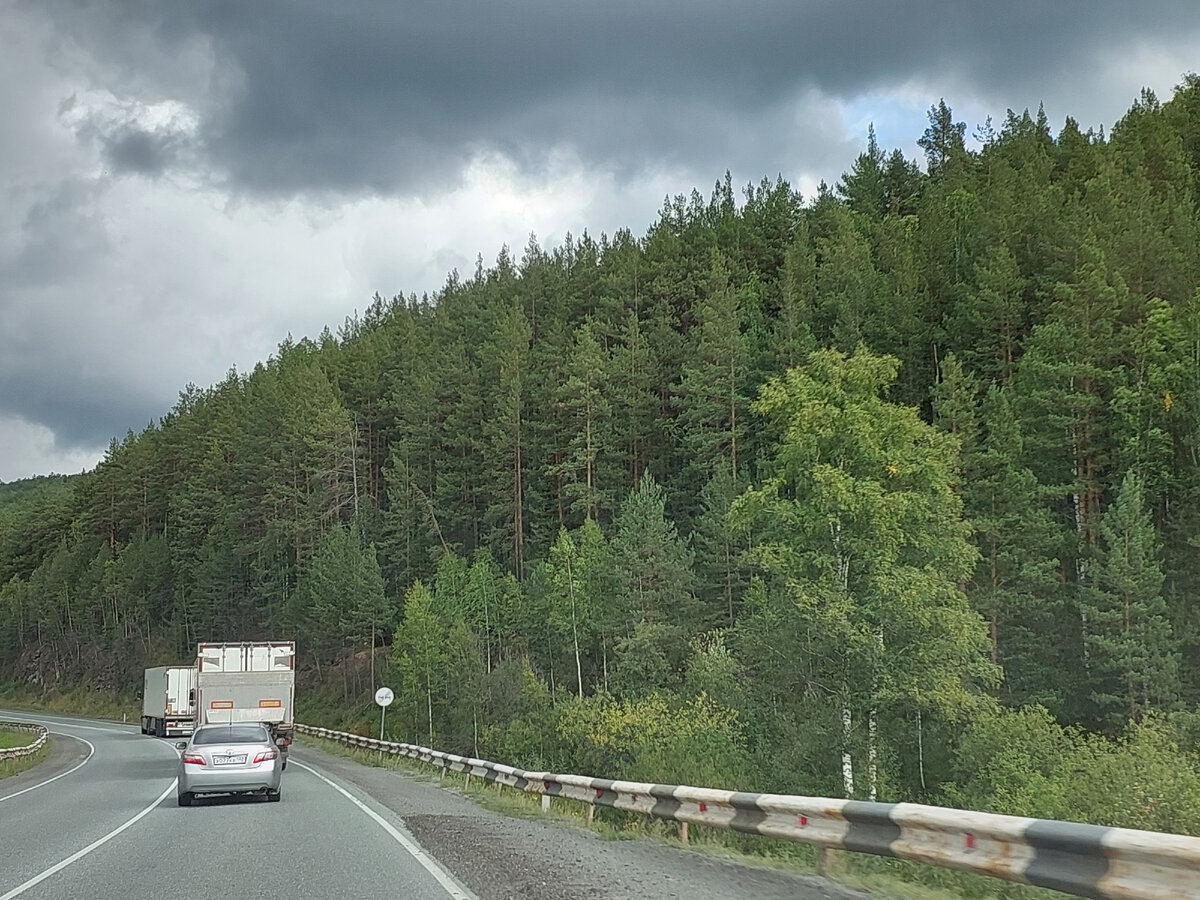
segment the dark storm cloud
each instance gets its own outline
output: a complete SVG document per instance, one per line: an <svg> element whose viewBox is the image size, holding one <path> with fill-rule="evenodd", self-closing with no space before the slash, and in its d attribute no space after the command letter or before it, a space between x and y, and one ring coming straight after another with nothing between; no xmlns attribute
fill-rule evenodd
<svg viewBox="0 0 1200 900"><path fill-rule="evenodd" d="M94 204L99 188L95 183L81 178L70 177L45 189L42 196L29 205L21 225L20 238L11 257L0 263L0 289L11 304L11 290L43 283L49 279L64 281L85 272L111 248L104 225L93 215Z"/></svg>
<svg viewBox="0 0 1200 900"><path fill-rule="evenodd" d="M105 446L114 436L122 438L129 427L139 431L165 413L160 399L131 391L128 383L112 379L96 379L77 369L65 368L58 364L52 367L41 367L5 374L3 388L9 398L0 409L0 414L40 424L53 431L56 446L61 450ZM115 428L113 423L126 423Z"/></svg>
<svg viewBox="0 0 1200 900"><path fill-rule="evenodd" d="M116 173L132 173L150 176L159 176L174 163L178 149L184 140L180 134L169 130L151 131L135 127L124 127L102 137L104 159Z"/></svg>
<svg viewBox="0 0 1200 900"><path fill-rule="evenodd" d="M812 117L822 112L796 106L808 89L841 99L920 77L953 102L955 90L997 104L996 115L1052 94L1056 80L1085 79L1106 56L1125 53L1133 40L1176 39L1196 31L1200 8L1193 0L970 3L947 0L920 3L765 0L750 3L624 0L584 4L565 0L500 3L465 0L329 2L325 0L185 3L111 0L84 6L51 4L59 26L113 67L124 89L160 96L184 93L202 116L199 135L212 174L245 191L275 194L312 191L391 193L435 190L454 177L465 160L479 150L498 150L535 172L552 146L569 144L589 163L632 172L665 159L711 174L729 167L768 174L799 166L799 151L817 158L832 151L799 123L789 147L744 139L764 127L779 129L793 107ZM171 62L181 49L203 46L214 63L208 80L185 83ZM142 135L118 146L128 161L162 166L161 148Z"/></svg>
<svg viewBox="0 0 1200 900"><path fill-rule="evenodd" d="M1188 58L1200 41L1200 4L1192 0L1014 0L1007 2L861 0L604 0L491 0L16 0L0 4L0 92L9 125L0 135L0 416L48 427L60 446L95 447L163 412L163 383L226 367L236 353L225 331L246 331L242 308L227 300L270 264L285 275L297 268L285 251L305 230L270 230L280 209L314 213L310 231L322 230L321 213L349 208L342 199L421 196L425 210L456 208L442 193L449 186L487 184L492 170L463 179L463 166L480 154L502 153L530 182L503 186L519 197L579 179L555 153L575 153L609 194L578 203L637 229L630 185L670 184L673 190L704 189L729 168L736 179L837 177L859 151L868 119L886 118L888 146L916 140L925 124L912 111L944 97L967 124L1045 101L1053 125L1070 113L1087 126L1110 125L1141 88L1137 66ZM429 254L447 268L475 257L454 214L433 215ZM531 204L509 198L514 212L500 211L521 240ZM351 227L333 248L361 267L360 238ZM381 212L364 230L405 233ZM337 294L344 275L313 267ZM549 219L559 231L596 222ZM275 288L267 285L246 309L264 304ZM303 281L296 304L321 291ZM265 264L267 249L285 249Z"/></svg>

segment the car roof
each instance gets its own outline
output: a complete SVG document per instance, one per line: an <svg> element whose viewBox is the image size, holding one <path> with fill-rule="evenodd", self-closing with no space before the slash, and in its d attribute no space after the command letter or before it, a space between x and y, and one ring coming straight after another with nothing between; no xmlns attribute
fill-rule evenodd
<svg viewBox="0 0 1200 900"><path fill-rule="evenodd" d="M223 730L230 731L234 729L254 729L266 737L269 737L269 732L265 725L260 723L246 722L236 722L234 723L210 723L202 725L194 729L193 735L203 732L207 732Z"/></svg>

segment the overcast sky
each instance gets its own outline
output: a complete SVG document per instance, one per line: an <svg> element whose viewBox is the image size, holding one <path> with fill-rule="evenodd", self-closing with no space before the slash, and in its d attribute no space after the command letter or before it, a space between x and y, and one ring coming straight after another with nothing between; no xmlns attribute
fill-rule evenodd
<svg viewBox="0 0 1200 900"><path fill-rule="evenodd" d="M479 253L489 265L506 243L518 257L532 233L547 250L579 232L646 231L667 195L709 190L728 168L737 186L780 174L809 197L821 179L834 182L863 148L868 124L874 121L881 145L916 157L928 107L943 97L971 132L984 118L1043 104L1056 130L1069 114L1086 127L1112 127L1145 85L1167 100L1184 73L1200 68L1200 4L1193 0L996 2L853 0L406 0L0 0L0 481L93 468L109 442L166 414L188 382L206 386L269 357L286 336L313 336L367 306L372 295L436 291L453 268L469 274Z"/></svg>

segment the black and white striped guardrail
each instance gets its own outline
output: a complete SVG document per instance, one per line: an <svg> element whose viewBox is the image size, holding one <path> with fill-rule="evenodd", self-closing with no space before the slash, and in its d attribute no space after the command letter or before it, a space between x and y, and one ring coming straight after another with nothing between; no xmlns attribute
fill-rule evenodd
<svg viewBox="0 0 1200 900"><path fill-rule="evenodd" d="M414 745L379 740L297 723L298 732L373 751L403 756L544 797L563 797L589 804L589 818L596 805L632 811L679 822L685 839L687 822L808 843L822 847L905 859L962 870L1100 900L1200 900L1200 838L1179 835L1019 817L905 803L894 804L796 796L724 791L688 786L617 781L576 775L525 771L501 764L454 755Z"/></svg>
<svg viewBox="0 0 1200 900"><path fill-rule="evenodd" d="M20 758L34 754L45 745L48 739L48 731L44 726L26 723L0 721L0 729L30 732L38 736L27 746L5 749L0 749L0 760Z"/></svg>

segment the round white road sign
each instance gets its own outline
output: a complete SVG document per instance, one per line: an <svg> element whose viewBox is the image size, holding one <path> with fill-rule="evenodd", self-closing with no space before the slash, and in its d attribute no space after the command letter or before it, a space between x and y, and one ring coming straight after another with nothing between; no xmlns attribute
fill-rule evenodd
<svg viewBox="0 0 1200 900"><path fill-rule="evenodd" d="M376 703L380 706L385 708L393 702L394 696L393 690L387 687L382 687L377 690L374 698Z"/></svg>

